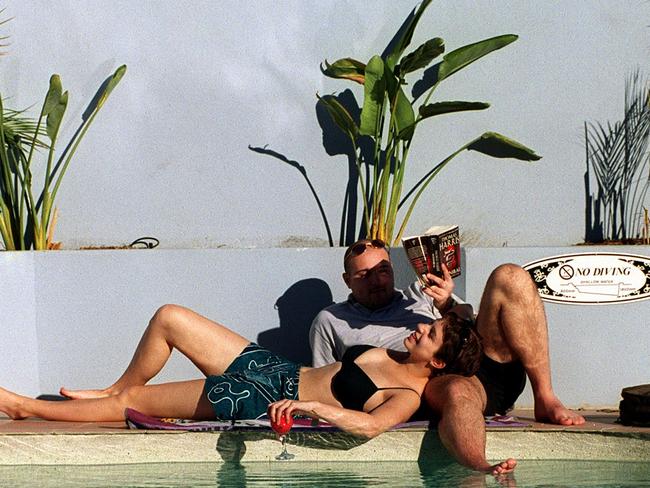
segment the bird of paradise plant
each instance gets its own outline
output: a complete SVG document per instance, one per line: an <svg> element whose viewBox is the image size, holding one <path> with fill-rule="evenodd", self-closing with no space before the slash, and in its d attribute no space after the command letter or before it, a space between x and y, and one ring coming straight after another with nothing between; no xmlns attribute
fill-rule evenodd
<svg viewBox="0 0 650 488"><path fill-rule="evenodd" d="M445 55L442 60L424 72L424 76L414 85L410 100L404 90L407 75L423 69L445 52L444 40L437 37L430 39L408 54L403 55L411 42L414 31L421 17L431 0L425 0L413 12L396 37L397 41L390 46L382 56L374 55L366 64L350 57L341 59L330 64L326 60L321 70L328 77L349 80L364 86L364 95L359 123L333 95L318 97L336 124L350 139L354 148L363 203L365 237L381 239L394 245L399 242L415 206L423 192L439 172L454 158L464 150L471 150L499 158L513 158L525 161L533 161L541 158L531 149L496 132L486 132L467 143L437 164L427 173L402 197L402 192L407 160L416 129L424 119L456 112L487 109L490 105L484 102L452 101L428 103L439 84L467 66L490 53L506 46L517 39L516 35L504 35L483 40L457 49ZM361 137L370 137L375 149L370 157L365 156L358 146ZM398 211L409 202L399 229L395 235ZM364 179L362 167L373 168ZM425 100L416 107L419 99L423 94Z"/></svg>
<svg viewBox="0 0 650 488"><path fill-rule="evenodd" d="M6 250L45 250L52 247L52 234L56 212L53 206L64 175L81 141L101 108L126 71L126 65L118 68L102 85L82 117L82 122L59 157L55 160L55 150L60 127L68 104L68 92L63 90L59 74L52 75L39 117L34 122L24 118L20 112L5 109L0 95L0 233ZM33 191L32 163L39 149L47 149L47 158L43 179L43 188L37 196ZM47 145L38 138L44 135L50 140Z"/></svg>

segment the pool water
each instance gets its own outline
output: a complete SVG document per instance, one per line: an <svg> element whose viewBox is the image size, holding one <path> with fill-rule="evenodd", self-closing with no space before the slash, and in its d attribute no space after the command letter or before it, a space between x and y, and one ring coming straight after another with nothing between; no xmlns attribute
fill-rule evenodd
<svg viewBox="0 0 650 488"><path fill-rule="evenodd" d="M185 463L91 466L0 466L1 486L68 487L305 487L364 487L375 486L398 487L488 487L650 487L650 463L634 463L603 461L521 461L515 473L500 480L470 471L456 464L425 465L416 463L384 462L324 463L287 461L270 463L226 464Z"/></svg>

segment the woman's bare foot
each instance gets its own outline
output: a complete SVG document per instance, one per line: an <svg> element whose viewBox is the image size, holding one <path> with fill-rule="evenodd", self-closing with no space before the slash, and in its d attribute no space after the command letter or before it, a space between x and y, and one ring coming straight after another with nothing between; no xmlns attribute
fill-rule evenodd
<svg viewBox="0 0 650 488"><path fill-rule="evenodd" d="M508 458L508 459L492 466L491 465L490 471L492 475L497 476L512 472L515 468L517 464L516 460L512 458Z"/></svg>
<svg viewBox="0 0 650 488"><path fill-rule="evenodd" d="M101 389L75 390L69 390L64 387L61 387L59 393L63 396L70 399L90 399L103 398L115 395L119 393L111 388Z"/></svg>
<svg viewBox="0 0 650 488"><path fill-rule="evenodd" d="M21 406L23 397L0 387L0 411L4 413L14 420L19 420L24 418L27 416L22 411Z"/></svg>
<svg viewBox="0 0 650 488"><path fill-rule="evenodd" d="M557 397L553 396L551 399L535 398L535 419L540 422L546 422L559 425L581 425L585 423L584 417L577 413L565 407Z"/></svg>

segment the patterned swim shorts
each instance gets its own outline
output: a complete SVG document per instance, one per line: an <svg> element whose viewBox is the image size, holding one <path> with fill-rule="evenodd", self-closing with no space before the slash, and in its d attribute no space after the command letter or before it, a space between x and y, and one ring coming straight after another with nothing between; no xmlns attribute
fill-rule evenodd
<svg viewBox="0 0 650 488"><path fill-rule="evenodd" d="M212 375L207 377L204 389L207 398L212 405L217 420L259 419L266 416L267 408L270 403L284 399L297 399L299 375L301 365L294 363L272 353L252 342L242 352L231 364L222 375Z"/></svg>

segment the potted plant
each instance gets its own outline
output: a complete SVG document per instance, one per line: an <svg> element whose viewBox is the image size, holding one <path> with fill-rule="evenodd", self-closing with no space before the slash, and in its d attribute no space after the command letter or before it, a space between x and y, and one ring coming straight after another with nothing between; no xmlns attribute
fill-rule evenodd
<svg viewBox="0 0 650 488"><path fill-rule="evenodd" d="M511 34L494 37L461 47L444 55L441 61L429 68L413 86L410 97L406 94L407 79L411 74L422 71L446 51L443 39L435 36L407 54L415 28L431 0L425 0L414 11L383 55L375 55L366 63L347 57L328 64L326 60L322 71L328 77L344 79L363 85L364 91L359 120L333 95L319 97L319 101L326 109L335 123L347 136L353 145L364 213L360 235L383 240L394 245L399 242L412 212L422 193L440 171L454 158L464 150L471 150L499 158L513 158L525 161L541 159L533 150L509 138L495 132L486 132L465 144L437 164L403 195L403 185L409 153L417 127L426 119L456 112L488 109L489 103L469 101L442 101L430 103L432 96L439 85L457 72L490 53L506 46L517 40L517 36ZM362 151L360 147L363 138L370 139L372 151ZM398 211L408 204L400 226L396 226Z"/></svg>
<svg viewBox="0 0 650 488"><path fill-rule="evenodd" d="M68 104L68 92L63 90L59 75L55 74L51 76L48 90L39 115L35 123L23 117L21 112L5 109L0 95L0 233L6 250L45 250L57 247L52 241L53 231L56 221L55 199L66 171L81 141L107 99L126 71L126 66L122 65L103 83L82 117L82 122L59 157L54 156L60 127ZM43 176L43 185L38 194L33 191L32 163L40 149L47 149L47 159ZM43 143L41 136L47 136L49 143Z"/></svg>

